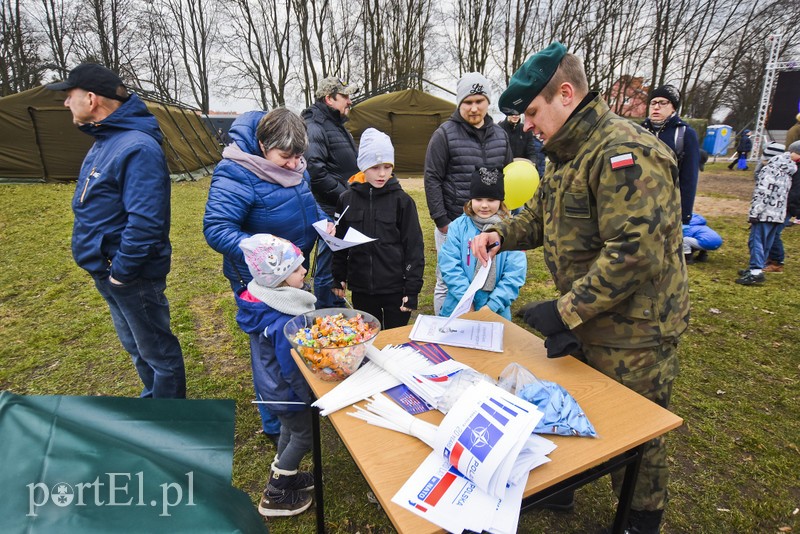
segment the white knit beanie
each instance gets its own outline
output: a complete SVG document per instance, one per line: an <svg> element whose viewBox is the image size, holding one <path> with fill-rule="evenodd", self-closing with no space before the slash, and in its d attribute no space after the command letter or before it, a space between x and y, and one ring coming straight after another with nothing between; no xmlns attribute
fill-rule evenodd
<svg viewBox="0 0 800 534"><path fill-rule="evenodd" d="M304 260L303 254L294 244L289 241L270 234L256 234L242 240L239 245L254 281L261 286L274 289L299 267Z"/></svg>
<svg viewBox="0 0 800 534"><path fill-rule="evenodd" d="M481 73L475 72L470 72L463 75L457 84L457 103L459 107L463 100L470 96L477 95L484 95L491 103L490 87L490 83Z"/></svg>
<svg viewBox="0 0 800 534"><path fill-rule="evenodd" d="M364 171L376 165L388 163L394 166L394 149L390 137L384 133L374 128L368 128L361 135L357 161L357 164L360 171Z"/></svg>

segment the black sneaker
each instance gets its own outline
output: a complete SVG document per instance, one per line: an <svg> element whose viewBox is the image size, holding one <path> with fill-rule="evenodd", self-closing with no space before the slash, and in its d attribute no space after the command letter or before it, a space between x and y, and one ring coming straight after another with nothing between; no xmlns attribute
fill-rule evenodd
<svg viewBox="0 0 800 534"><path fill-rule="evenodd" d="M708 251L704 250L699 250L695 258L696 263L697 262L703 262L707 261L708 257Z"/></svg>
<svg viewBox="0 0 800 534"><path fill-rule="evenodd" d="M735 280L736 283L742 285L754 285L763 283L765 280L765 276L762 271L762 273L755 275L748 271L747 274L742 275L741 277Z"/></svg>
<svg viewBox="0 0 800 534"><path fill-rule="evenodd" d="M694 264L695 263L695 259L693 255L693 253L686 253L688 254L684 254L685 259L685 263L688 265Z"/></svg>

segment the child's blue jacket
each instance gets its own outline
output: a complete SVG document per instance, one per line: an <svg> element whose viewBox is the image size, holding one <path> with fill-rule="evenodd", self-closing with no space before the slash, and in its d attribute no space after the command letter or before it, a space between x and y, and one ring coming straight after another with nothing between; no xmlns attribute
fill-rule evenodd
<svg viewBox="0 0 800 534"><path fill-rule="evenodd" d="M439 251L439 266L444 281L448 288L448 292L440 312L441 316L449 316L473 279L477 260L470 252L470 242L480 231L469 216L465 214L450 223L446 241ZM520 289L525 282L527 270L527 261L524 251L508 251L497 254L493 260L496 264L496 287L490 294L483 290L478 290L473 301L475 311L485 306L507 319L511 320L510 305L518 297Z"/></svg>

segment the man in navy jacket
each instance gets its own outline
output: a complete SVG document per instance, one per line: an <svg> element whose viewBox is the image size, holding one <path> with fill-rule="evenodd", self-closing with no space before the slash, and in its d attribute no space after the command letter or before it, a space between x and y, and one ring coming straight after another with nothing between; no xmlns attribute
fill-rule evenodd
<svg viewBox="0 0 800 534"><path fill-rule="evenodd" d="M334 76L322 79L315 92L316 101L301 114L307 125L309 142L309 147L305 154L308 165L311 189L320 206L331 218L335 218L335 209L340 194L347 190L347 184L350 177L359 171L357 164L357 147L352 136L344 126L352 105L350 95L358 91L355 86L346 84ZM317 246L317 254L314 275L314 289L318 308L335 307L345 307L345 301L332 294L332 251L321 239Z"/></svg>
<svg viewBox="0 0 800 534"><path fill-rule="evenodd" d="M72 250L76 263L91 275L98 290L109 306L116 331L125 350L129 353L144 386L140 397L167 398L186 398L186 387L184 363L180 344L170 328L169 305L164 293L171 260L170 229L170 180L165 157L160 145L162 138L157 121L136 94L129 94L121 80L114 72L97 64L85 63L72 70L67 80L46 86L52 90L67 91L65 106L69 108L79 129L96 139L83 162L72 204L74 215Z"/></svg>
<svg viewBox="0 0 800 534"><path fill-rule="evenodd" d="M678 183L681 199L681 218L683 224L687 224L691 221L700 168L700 150L698 138L696 131L681 119L677 112L680 107L680 95L678 89L671 85L665 85L657 88L650 94L649 109L649 115L642 125L647 129L652 132L674 152L677 159L679 172Z"/></svg>

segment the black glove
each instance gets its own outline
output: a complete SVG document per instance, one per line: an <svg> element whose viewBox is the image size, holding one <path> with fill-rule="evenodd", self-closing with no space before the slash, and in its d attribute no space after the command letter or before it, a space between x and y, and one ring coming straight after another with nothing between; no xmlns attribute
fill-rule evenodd
<svg viewBox="0 0 800 534"><path fill-rule="evenodd" d="M546 349L548 358L556 358L568 355L577 355L581 350L582 346L579 340L571 331L567 330L547 337L544 343Z"/></svg>
<svg viewBox="0 0 800 534"><path fill-rule="evenodd" d="M749 223L752 224L759 222L759 220L758 219L754 217L750 217L748 220Z"/></svg>
<svg viewBox="0 0 800 534"><path fill-rule="evenodd" d="M570 331L563 322L560 315L557 310L556 300L550 300L544 301L526 310L524 314L524 319L527 324L547 337L549 337L559 332Z"/></svg>

